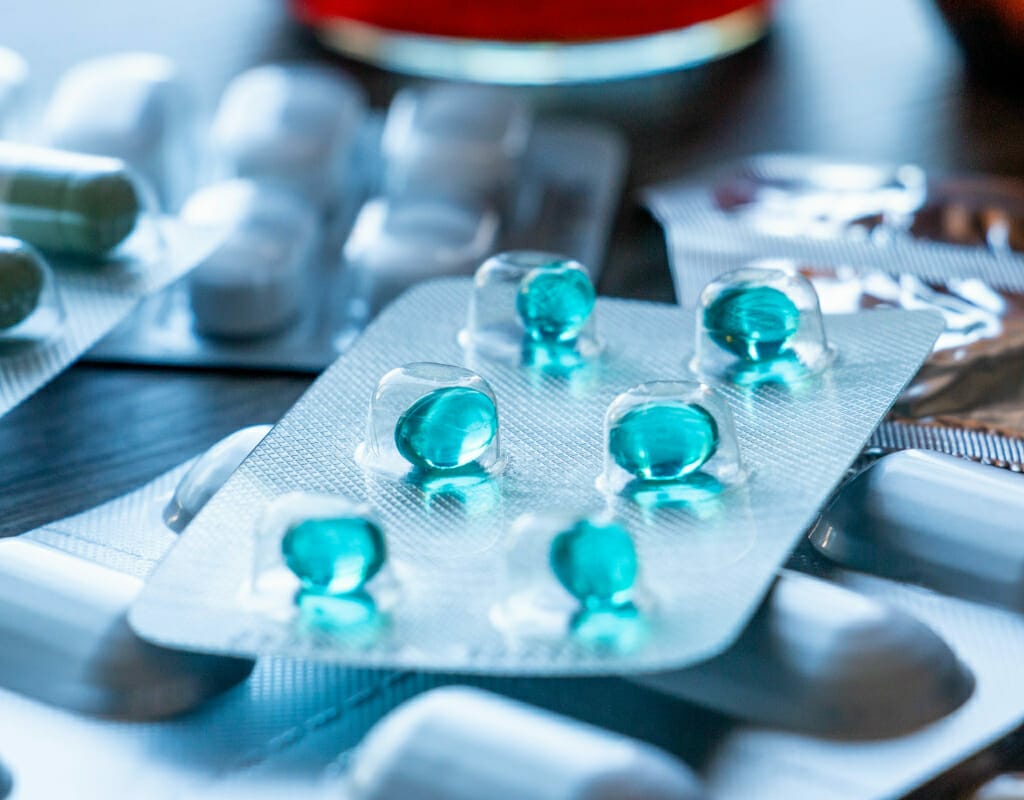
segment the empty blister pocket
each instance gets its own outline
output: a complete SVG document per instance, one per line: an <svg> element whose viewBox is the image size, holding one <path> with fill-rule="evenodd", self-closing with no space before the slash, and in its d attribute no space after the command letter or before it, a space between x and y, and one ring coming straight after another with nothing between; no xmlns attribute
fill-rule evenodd
<svg viewBox="0 0 1024 800"><path fill-rule="evenodd" d="M842 356L830 370L800 386L768 386L753 392L736 386L718 386L735 417L739 450L749 474L743 482L695 499L660 483L646 496L601 492L595 485L604 468L603 417L608 404L622 391L647 380L686 376L684 356L694 328L693 315L675 307L607 299L598 300L599 335L608 343L603 355L563 375L464 352L457 338L466 318L471 282L448 279L407 293L316 383L197 518L148 583L132 613L132 622L147 638L186 647L236 653L284 653L360 664L417 666L432 669L550 673L629 671L675 667L715 654L735 637L757 604L780 563L928 351L940 327L934 315L898 312L832 318L828 334ZM635 538L644 583L656 599L648 642L631 655L592 651L567 636L556 642L511 642L490 622L490 612L509 588L503 542L513 520L530 511L589 509L610 509ZM369 645L346 642L345 636L309 636L292 620L267 616L246 602L256 526L272 498L293 491L338 495L369 504L388 538L390 557L404 594L381 637ZM498 475L450 474L423 482L364 470L355 455L365 436L367 403L386 368L424 360L468 365L494 389L508 464ZM679 349L651 344L677 340Z"/></svg>

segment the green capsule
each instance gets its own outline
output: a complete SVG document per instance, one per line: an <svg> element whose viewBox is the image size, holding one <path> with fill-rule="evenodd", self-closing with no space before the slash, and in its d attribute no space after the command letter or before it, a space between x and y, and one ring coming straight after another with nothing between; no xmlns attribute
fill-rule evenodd
<svg viewBox="0 0 1024 800"><path fill-rule="evenodd" d="M379 527L365 518L355 516L304 520L290 527L282 538L281 549L285 564L299 579L306 590L336 594L343 594L359 590L380 571L385 561L386 553L383 535Z"/></svg>
<svg viewBox="0 0 1024 800"><path fill-rule="evenodd" d="M775 358L786 350L800 323L800 310L783 291L767 286L734 287L721 293L703 312L704 326L712 340L718 345L745 360L753 362Z"/></svg>
<svg viewBox="0 0 1024 800"><path fill-rule="evenodd" d="M123 162L113 159L6 143L1 143L0 151L0 231L49 251L93 258L102 256L123 242L134 229L142 211L142 199Z"/></svg>
<svg viewBox="0 0 1024 800"><path fill-rule="evenodd" d="M609 453L616 464L629 473L643 480L677 480L693 473L706 463L716 452L719 442L718 426L713 416L700 405L676 401L643 403L632 408L610 427L608 438Z"/></svg>
<svg viewBox="0 0 1024 800"><path fill-rule="evenodd" d="M534 339L553 341L566 341L576 338L592 312L595 302L595 291L587 273L572 261L556 261L533 269L521 281L516 300L517 312L528 335Z"/></svg>
<svg viewBox="0 0 1024 800"><path fill-rule="evenodd" d="M497 409L492 399L481 391L465 387L445 387L430 392L417 400L399 419L395 428L395 444L402 457L418 468L427 470L452 469L470 464L482 456L491 444L498 432Z"/></svg>
<svg viewBox="0 0 1024 800"><path fill-rule="evenodd" d="M39 254L32 248L19 240L7 237L0 237L0 331L13 328L31 316L38 306L46 279L46 268Z"/></svg>
<svg viewBox="0 0 1024 800"><path fill-rule="evenodd" d="M638 561L632 538L622 526L611 523L603 524L587 520L582 520L554 537L551 544L549 558L551 568L559 582L586 607L594 608L620 606L630 601L638 570Z"/></svg>

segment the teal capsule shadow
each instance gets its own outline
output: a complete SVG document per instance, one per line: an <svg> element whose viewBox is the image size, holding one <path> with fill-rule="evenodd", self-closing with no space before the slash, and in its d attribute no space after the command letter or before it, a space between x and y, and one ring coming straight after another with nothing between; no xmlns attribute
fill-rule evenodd
<svg viewBox="0 0 1024 800"><path fill-rule="evenodd" d="M341 594L323 593L300 589L295 599L302 628L308 632L343 637L349 644L371 644L387 625L387 616L379 610L373 597L367 592L362 590Z"/></svg>
<svg viewBox="0 0 1024 800"><path fill-rule="evenodd" d="M735 385L750 389L755 389L767 386L778 387L789 391L794 390L806 383L813 374L800 359L795 351L786 349L774 357L757 361L740 361L731 367L725 376L727 380Z"/></svg>
<svg viewBox="0 0 1024 800"><path fill-rule="evenodd" d="M716 477L702 471L698 471L682 478L669 481L636 479L629 482L622 490L622 495L645 509L666 508L688 508L698 510L704 510L717 502L720 495L727 487Z"/></svg>
<svg viewBox="0 0 1024 800"><path fill-rule="evenodd" d="M492 475L478 464L471 464L457 470L435 471L415 469L406 478L406 482L419 490L423 506L428 509L459 507L469 516L474 516L492 511L500 501L500 490Z"/></svg>
<svg viewBox="0 0 1024 800"><path fill-rule="evenodd" d="M649 624L639 608L632 602L612 605L586 606L575 613L570 622L570 632L574 639L589 649L602 653L615 654L626 654L634 652L643 646L649 634Z"/></svg>

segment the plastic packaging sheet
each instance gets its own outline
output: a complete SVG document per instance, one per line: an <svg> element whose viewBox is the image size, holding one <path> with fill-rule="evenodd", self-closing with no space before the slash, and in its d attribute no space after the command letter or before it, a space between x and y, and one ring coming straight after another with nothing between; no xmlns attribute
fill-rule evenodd
<svg viewBox="0 0 1024 800"><path fill-rule="evenodd" d="M681 666L720 652L739 633L783 560L930 349L941 325L935 314L892 311L830 318L829 334L840 355L830 371L801 387L764 387L755 393L723 388L737 424L740 453L750 475L705 505L650 508L619 496L608 499L594 487L603 465L602 417L617 393L646 380L687 377L684 359L692 348L693 315L675 307L607 299L597 302L597 328L607 347L601 360L562 379L498 361L474 359L471 364L496 390L507 470L491 481L435 493L363 471L354 456L366 430L367 404L379 377L390 368L417 361L465 363L457 336L465 318L470 281L446 279L410 292L387 310L350 351L320 378L196 519L152 577L130 616L138 633L160 644L221 653L302 656L350 664L488 673L569 674L629 672ZM523 512L595 510L609 505L636 538L645 588L652 594L649 640L634 653L610 653L581 647L567 636L555 642L511 641L490 622L490 614L507 590L505 534ZM369 503L384 525L402 594L388 627L372 643L355 643L342 636L314 636L292 620L257 610L246 597L253 564L253 531L270 499L294 490L334 493Z"/></svg>
<svg viewBox="0 0 1024 800"><path fill-rule="evenodd" d="M142 298L166 285L189 270L216 244L222 232L191 227L167 218L160 223L165 247L155 255L151 242L129 239L105 265L83 265L65 261L55 256L48 258L53 268L65 315L62 326L47 340L0 354L0 414L5 413L41 387L69 365L129 313Z"/></svg>

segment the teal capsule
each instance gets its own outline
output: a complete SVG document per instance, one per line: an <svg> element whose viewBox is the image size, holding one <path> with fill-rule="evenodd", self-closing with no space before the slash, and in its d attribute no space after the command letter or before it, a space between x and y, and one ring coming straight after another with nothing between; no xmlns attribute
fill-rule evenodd
<svg viewBox="0 0 1024 800"><path fill-rule="evenodd" d="M0 142L0 186L4 187L0 205L0 232L24 240L44 250L87 257L101 257L124 241L134 229L142 211L142 199L124 164L119 160Z"/></svg>
<svg viewBox="0 0 1024 800"><path fill-rule="evenodd" d="M401 415L395 427L395 444L400 454L415 467L427 470L452 469L470 464L482 456L498 433L497 409L492 399L480 390L464 387L446 387L432 391L420 398Z"/></svg>
<svg viewBox="0 0 1024 800"><path fill-rule="evenodd" d="M33 248L21 241L7 237L0 237L0 331L12 328L29 318L38 306L46 278L46 268L40 256Z"/></svg>
<svg viewBox="0 0 1024 800"><path fill-rule="evenodd" d="M632 408L610 427L608 439L609 452L616 464L629 473L644 480L677 480L695 472L713 456L719 444L719 431L714 417L700 405L676 401L643 403Z"/></svg>
<svg viewBox="0 0 1024 800"><path fill-rule="evenodd" d="M784 292L768 286L749 286L729 289L723 292L703 311L704 325L711 339L718 345L745 360L753 362L775 358L785 351L800 324L800 311Z"/></svg>
<svg viewBox="0 0 1024 800"><path fill-rule="evenodd" d="M595 302L595 290L586 272L571 261L556 261L533 269L521 281L516 300L517 312L527 334L534 339L552 341L566 341L576 338L592 312Z"/></svg>
<svg viewBox="0 0 1024 800"><path fill-rule="evenodd" d="M614 523L601 524L590 520L582 520L555 536L551 544L549 557L551 569L562 586L588 608L601 608L621 606L629 602L638 572L638 560L632 539L624 528Z"/></svg>
<svg viewBox="0 0 1024 800"><path fill-rule="evenodd" d="M281 543L282 556L286 565L300 580L305 590L335 594L344 594L359 590L380 571L386 558L384 537L379 527L371 521L359 516L310 519L295 524L286 531Z"/></svg>

